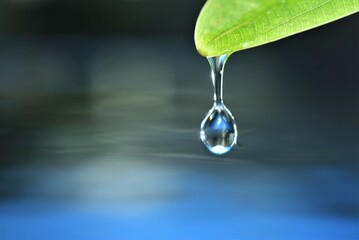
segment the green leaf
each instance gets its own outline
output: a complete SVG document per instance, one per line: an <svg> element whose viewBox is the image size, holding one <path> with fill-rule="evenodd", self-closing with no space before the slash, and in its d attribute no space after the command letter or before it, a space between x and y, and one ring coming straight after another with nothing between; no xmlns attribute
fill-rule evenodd
<svg viewBox="0 0 359 240"><path fill-rule="evenodd" d="M201 11L197 20L195 31L195 42L198 52L205 57L227 54L265 44L330 22L354 13L359 12L359 0L208 0Z"/></svg>

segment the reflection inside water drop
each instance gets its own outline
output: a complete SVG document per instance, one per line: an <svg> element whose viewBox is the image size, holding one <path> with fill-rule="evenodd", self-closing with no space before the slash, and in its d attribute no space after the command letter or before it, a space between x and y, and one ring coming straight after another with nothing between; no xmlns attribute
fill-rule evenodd
<svg viewBox="0 0 359 240"><path fill-rule="evenodd" d="M219 155L223 154L231 150L236 143L237 135L236 123L232 115L228 109L223 104L219 104L215 103L213 107L202 122L201 127L200 136L202 141L208 149L212 153Z"/></svg>
<svg viewBox="0 0 359 240"><path fill-rule="evenodd" d="M217 155L220 155L226 153L231 150L237 141L237 129L235 120L230 111L226 107L223 102L223 71L225 63L229 55L222 55L215 57L207 57L211 68L211 75L214 88L214 104L204 119L201 124L200 138L209 151Z"/></svg>

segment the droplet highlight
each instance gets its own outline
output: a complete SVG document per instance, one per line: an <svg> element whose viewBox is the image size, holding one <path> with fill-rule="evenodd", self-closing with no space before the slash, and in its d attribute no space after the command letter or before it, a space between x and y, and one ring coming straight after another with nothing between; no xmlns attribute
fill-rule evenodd
<svg viewBox="0 0 359 240"><path fill-rule="evenodd" d="M236 123L234 118L232 114L229 110L224 104L223 99L223 72L225 63L229 55L222 55L215 57L207 57L211 68L211 75L214 88L214 102L213 107L209 111L204 119L201 124L200 136L201 140L208 150L212 153L217 155L221 155L226 153L230 151L237 142L238 133Z"/></svg>

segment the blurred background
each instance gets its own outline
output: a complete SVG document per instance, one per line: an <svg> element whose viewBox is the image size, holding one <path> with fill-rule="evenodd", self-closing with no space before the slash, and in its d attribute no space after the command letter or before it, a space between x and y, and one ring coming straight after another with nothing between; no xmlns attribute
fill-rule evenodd
<svg viewBox="0 0 359 240"><path fill-rule="evenodd" d="M218 157L209 154L199 141L199 125L212 104L213 95L208 62L195 51L193 36L196 17L205 1L126 0L0 0L0 240L113 239L286 239L359 239L359 94L358 68L359 60L359 15L354 15L325 26L268 45L233 54L227 63L224 86L224 100L239 124L239 146L226 156Z"/></svg>

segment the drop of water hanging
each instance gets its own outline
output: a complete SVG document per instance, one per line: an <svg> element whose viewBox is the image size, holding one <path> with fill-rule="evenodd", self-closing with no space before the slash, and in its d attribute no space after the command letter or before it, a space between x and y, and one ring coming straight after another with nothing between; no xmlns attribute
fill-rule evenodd
<svg viewBox="0 0 359 240"><path fill-rule="evenodd" d="M201 124L200 138L209 151L217 155L221 155L226 153L231 150L236 143L238 134L235 120L233 116L229 110L225 107L223 100L223 71L225 63L229 55L223 55L215 57L207 57L211 68L211 75L214 88L214 104L204 119Z"/></svg>

